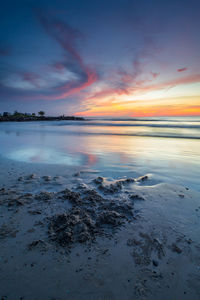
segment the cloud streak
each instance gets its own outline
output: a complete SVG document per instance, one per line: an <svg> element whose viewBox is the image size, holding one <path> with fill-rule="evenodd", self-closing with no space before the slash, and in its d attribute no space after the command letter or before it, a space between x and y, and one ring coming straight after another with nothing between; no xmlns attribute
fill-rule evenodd
<svg viewBox="0 0 200 300"><path fill-rule="evenodd" d="M46 32L50 36L63 48L66 59L65 63L57 63L57 67L61 70L65 68L76 75L76 80L74 79L67 83L58 87L56 90L60 92L56 95L44 97L46 98L61 99L68 97L70 95L78 93L84 89L92 85L97 79L97 75L95 71L94 71L88 66L84 63L83 59L77 49L76 44L76 40L82 36L80 32L70 26L70 25L59 20L46 18L41 12L38 12L38 17Z"/></svg>
<svg viewBox="0 0 200 300"><path fill-rule="evenodd" d="M152 92L164 90L168 90L177 86L191 84L200 82L200 74L192 74L187 76L170 80L163 82L156 82L148 80L141 82L141 84L136 87L135 85L135 81L132 81L132 86L127 89L125 93L119 93L119 90L104 90L92 96L84 103L82 111L78 111L77 115L89 116L93 116L108 115L108 116L115 115L117 116L130 115L131 110L138 111L138 115L148 115L162 113L163 116L170 112L175 114L174 109L169 109L165 111L164 107L162 103L164 100L159 99L154 106L149 105L150 100L146 101L138 100L137 97ZM185 104L182 108L179 102L179 107L180 109L179 114L183 113L183 111L185 115L188 107L188 112L195 114L191 106ZM197 116L200 112L196 105L195 105ZM169 106L174 107L175 103L174 105L171 101ZM128 95L129 100L126 100ZM130 97L134 98L132 101ZM157 108L162 107L159 109ZM177 113L178 116L178 110Z"/></svg>
<svg viewBox="0 0 200 300"><path fill-rule="evenodd" d="M134 56L130 64L129 69L122 67L115 69L107 76L102 76L101 80L105 84L102 84L102 88L98 89L91 90L89 94L87 99L99 99L111 96L111 97L115 96L128 95L137 93L144 89L145 85L151 83L159 77L160 73L151 71L147 72L146 68L151 60L153 60L156 54L160 52L160 50L157 46L155 42L150 38L145 38L143 48L138 51Z"/></svg>
<svg viewBox="0 0 200 300"><path fill-rule="evenodd" d="M182 20L177 28L173 22L172 13L175 18L180 11L172 12L170 3L165 4L168 8L168 12L160 6L158 14L154 12L149 13L150 6L145 4L129 5L129 1L120 1L115 6L115 12L111 4L105 2L105 9L97 11L98 5L91 6L87 0L83 5L78 6L72 1L59 1L55 4L52 0L48 4L42 0L39 5L40 8L34 9L32 5L18 4L13 12L8 11L7 17L11 22L6 21L1 30L3 34L0 43L0 61L1 65L0 76L0 101L6 108L6 101L12 103L11 108L16 109L18 104L22 106L27 110L31 107L35 107L41 102L48 114L49 107L54 111L63 113L63 107L66 113L88 115L129 115L134 107L139 114L142 108L148 113L145 103L149 104L152 99L161 99L156 105L161 106L164 98L171 97L200 95L200 85L195 83L200 83L199 64L199 46L196 39L198 25L193 23L195 30L188 35L182 25L187 24ZM151 111L163 111L153 106L148 106ZM193 108L188 106L188 110L199 109L196 103ZM156 2L155 7L157 12L158 7ZM162 14L166 15L165 22ZM137 106L139 101L141 107ZM77 24L73 28L72 24Z"/></svg>
<svg viewBox="0 0 200 300"><path fill-rule="evenodd" d="M85 63L76 45L77 42L83 35L77 30L73 28L68 24L62 21L55 19L53 19L49 16L44 15L40 10L35 10L38 19L43 28L48 36L54 40L63 50L63 56L62 60L45 67L41 72L37 74L30 71L9 73L7 77L3 79L1 83L4 89L9 88L9 93L12 93L11 89L13 89L13 94L15 94L17 89L22 91L23 96L32 99L54 100L65 99L69 96L74 94L78 94L83 90L89 87L98 80L97 73L89 66ZM5 55L8 53L2 48L0 51L0 55Z"/></svg>
<svg viewBox="0 0 200 300"><path fill-rule="evenodd" d="M185 68L180 68L176 70L179 72L183 72L187 70L187 67L183 67Z"/></svg>

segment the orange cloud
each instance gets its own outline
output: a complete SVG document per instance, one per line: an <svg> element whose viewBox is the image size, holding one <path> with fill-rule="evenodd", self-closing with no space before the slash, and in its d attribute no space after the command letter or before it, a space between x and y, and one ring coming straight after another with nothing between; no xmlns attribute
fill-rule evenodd
<svg viewBox="0 0 200 300"><path fill-rule="evenodd" d="M200 116L200 96L198 97L173 98L165 99L159 99L148 101L134 100L136 101L125 101L118 103L113 98L110 102L97 104L96 106L92 106L86 111L77 113L76 115L89 116L114 116L118 117L123 116L136 117L149 116L185 116L189 115L194 116Z"/></svg>
<svg viewBox="0 0 200 300"><path fill-rule="evenodd" d="M132 84L124 90L120 88L112 88L99 91L99 92L89 96L89 99L93 99L96 100L104 98L110 96L123 95L136 95L144 93L151 91L160 90L174 87L180 85L200 82L200 74L193 74L185 77L177 78L164 82L154 83L149 80L132 81ZM151 82L151 84L148 83Z"/></svg>

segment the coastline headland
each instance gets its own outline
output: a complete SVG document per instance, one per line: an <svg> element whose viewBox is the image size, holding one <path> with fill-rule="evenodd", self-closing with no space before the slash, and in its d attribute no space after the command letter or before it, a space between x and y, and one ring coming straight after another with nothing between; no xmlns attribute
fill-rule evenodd
<svg viewBox="0 0 200 300"><path fill-rule="evenodd" d="M15 112L12 114L5 112L2 114L0 114L0 122L18 122L37 121L60 121L67 120L82 121L86 120L82 117L70 116L60 115L62 116L45 116L45 112L41 111L40 111L37 116L35 113L30 114L28 113L21 113Z"/></svg>

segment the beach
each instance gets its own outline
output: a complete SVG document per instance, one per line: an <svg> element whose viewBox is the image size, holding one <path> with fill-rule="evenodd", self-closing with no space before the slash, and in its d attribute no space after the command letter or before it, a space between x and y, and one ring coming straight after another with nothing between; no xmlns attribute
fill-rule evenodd
<svg viewBox="0 0 200 300"><path fill-rule="evenodd" d="M0 295L1 299L35 299L48 299L52 300L79 299L200 299L200 241L199 237L200 213L200 187L199 183L200 169L200 118L138 119L133 120L105 120L38 122L19 123L11 122L0 124L1 147L0 152L0 224L1 256Z"/></svg>

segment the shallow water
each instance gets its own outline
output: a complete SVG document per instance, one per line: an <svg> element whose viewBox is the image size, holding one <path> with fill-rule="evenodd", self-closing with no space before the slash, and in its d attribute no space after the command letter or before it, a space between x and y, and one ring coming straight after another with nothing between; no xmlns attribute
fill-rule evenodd
<svg viewBox="0 0 200 300"><path fill-rule="evenodd" d="M145 118L117 120L91 120L85 121L33 122L19 123L15 122L5 123L0 123L0 155L11 160L20 161L28 163L40 163L71 166L81 166L100 171L105 176L120 177L128 175L137 176L147 173L151 173L154 180L158 182L163 181L174 182L200 191L200 118Z"/></svg>

